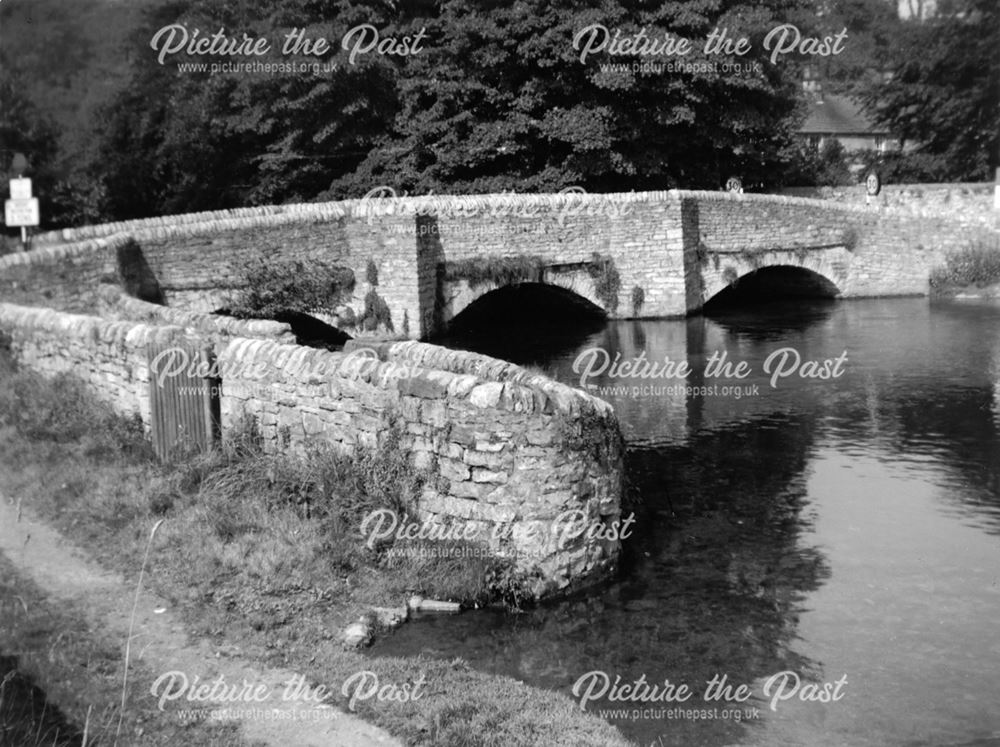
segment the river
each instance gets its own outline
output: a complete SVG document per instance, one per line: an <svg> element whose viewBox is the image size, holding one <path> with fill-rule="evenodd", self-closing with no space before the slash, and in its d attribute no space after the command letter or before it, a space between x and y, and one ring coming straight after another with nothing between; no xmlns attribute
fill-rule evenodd
<svg viewBox="0 0 1000 747"><path fill-rule="evenodd" d="M988 304L897 299L833 302L797 300L679 321L615 321L555 332L536 325L449 338L445 343L540 367L561 381L580 386L580 352L596 348L625 359L686 361L692 371L686 379L639 379L594 375L582 382L614 405L627 441L628 511L636 515L618 578L594 591L511 615L490 610L416 620L375 644L373 654L462 657L474 667L571 694L591 687L585 710L602 714L638 743L664 745L986 745L1000 742L1000 456L1000 307ZM599 697L604 675L610 681L687 685L688 699L645 703ZM706 684L724 678L729 691L706 698ZM706 366L724 361L733 377L707 375ZM831 374L828 378L802 377L801 372Z"/></svg>

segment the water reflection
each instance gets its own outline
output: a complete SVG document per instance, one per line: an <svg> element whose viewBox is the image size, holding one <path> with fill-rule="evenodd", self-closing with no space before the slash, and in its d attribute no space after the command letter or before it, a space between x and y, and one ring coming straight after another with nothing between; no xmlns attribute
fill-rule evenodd
<svg viewBox="0 0 1000 747"><path fill-rule="evenodd" d="M987 700L1000 683L1000 590L995 569L1000 568L1000 448L997 379L1000 357L1000 311L996 307L940 304L914 299L803 305L794 324L787 307L671 322L613 322L566 337L559 346L522 330L519 346L505 357L538 362L561 381L580 383L572 364L581 350L597 346L628 357L687 360L694 372L687 384L708 387L705 365L720 351L753 370L739 385L758 387L759 393L745 396L635 393L634 383L603 374L588 382L616 407L628 444L629 508L637 513L636 535L626 544L621 578L598 593L542 606L518 618L487 612L412 624L376 645L376 653L462 656L475 666L568 692L579 675L591 670L699 685L718 672L735 682L753 682L785 668L826 681L849 676L848 697L836 704L789 703L751 724L682 720L611 718L627 735L645 744L899 744L970 743L1000 734L1000 715ZM765 368L768 357L781 347L794 347L804 360L828 360L846 352L843 376L825 381L792 375L774 380ZM496 355L493 337L460 343Z"/></svg>

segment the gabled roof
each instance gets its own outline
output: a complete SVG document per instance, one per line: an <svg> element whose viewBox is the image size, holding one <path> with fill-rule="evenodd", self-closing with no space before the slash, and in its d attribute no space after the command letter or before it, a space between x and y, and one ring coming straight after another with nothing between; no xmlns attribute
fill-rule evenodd
<svg viewBox="0 0 1000 747"><path fill-rule="evenodd" d="M847 97L829 94L820 94L809 99L809 114L804 123L799 129L800 134L810 135L889 135L888 129L875 124L861 111L860 107Z"/></svg>

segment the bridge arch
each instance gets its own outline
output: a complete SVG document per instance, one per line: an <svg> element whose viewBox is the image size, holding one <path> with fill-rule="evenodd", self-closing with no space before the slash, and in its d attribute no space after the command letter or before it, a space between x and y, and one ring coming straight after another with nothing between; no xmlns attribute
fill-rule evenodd
<svg viewBox="0 0 1000 747"><path fill-rule="evenodd" d="M608 316L603 303L597 296L592 278L584 272L564 272L557 275L544 274L538 281L509 283L486 282L471 284L465 280L448 280L441 283L440 328L447 330L474 320L508 318L513 321L577 319L602 319Z"/></svg>
<svg viewBox="0 0 1000 747"><path fill-rule="evenodd" d="M705 301L704 310L710 310L714 308L764 301L797 298L822 299L833 299L842 295L836 284L826 276L813 270L793 265L772 265L765 267L753 269L741 276L729 275L733 280Z"/></svg>
<svg viewBox="0 0 1000 747"><path fill-rule="evenodd" d="M844 248L805 252L779 251L753 254L745 253L732 253L709 262L702 270L702 306L772 298L837 298L842 296L848 270L849 254Z"/></svg>

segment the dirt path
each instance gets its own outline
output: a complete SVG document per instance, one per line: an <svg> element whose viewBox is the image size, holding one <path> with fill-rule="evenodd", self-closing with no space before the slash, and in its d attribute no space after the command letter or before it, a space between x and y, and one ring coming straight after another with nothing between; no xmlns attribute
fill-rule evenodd
<svg viewBox="0 0 1000 747"><path fill-rule="evenodd" d="M139 596L131 649L131 660L162 676L170 672L184 673L192 685L195 676L210 685L223 676L225 685L241 687L249 682L258 697L251 702L214 696L200 701L189 701L184 695L165 705L169 708L213 709L230 708L241 712L239 723L244 737L248 742L297 747L356 747L402 745L386 732L339 709L295 697L286 686L297 674L289 670L260 668L252 662L219 650L205 640L192 640L165 601L145 591ZM93 625L127 639L136 589L121 577L97 566L58 532L21 512L17 503L0 496L0 551L41 589L55 599L78 602L87 611ZM151 708L156 708L159 698L149 692L153 682L135 681L138 697L147 697ZM171 680L164 680L158 694L171 690ZM180 692L180 675L173 678L173 692Z"/></svg>

